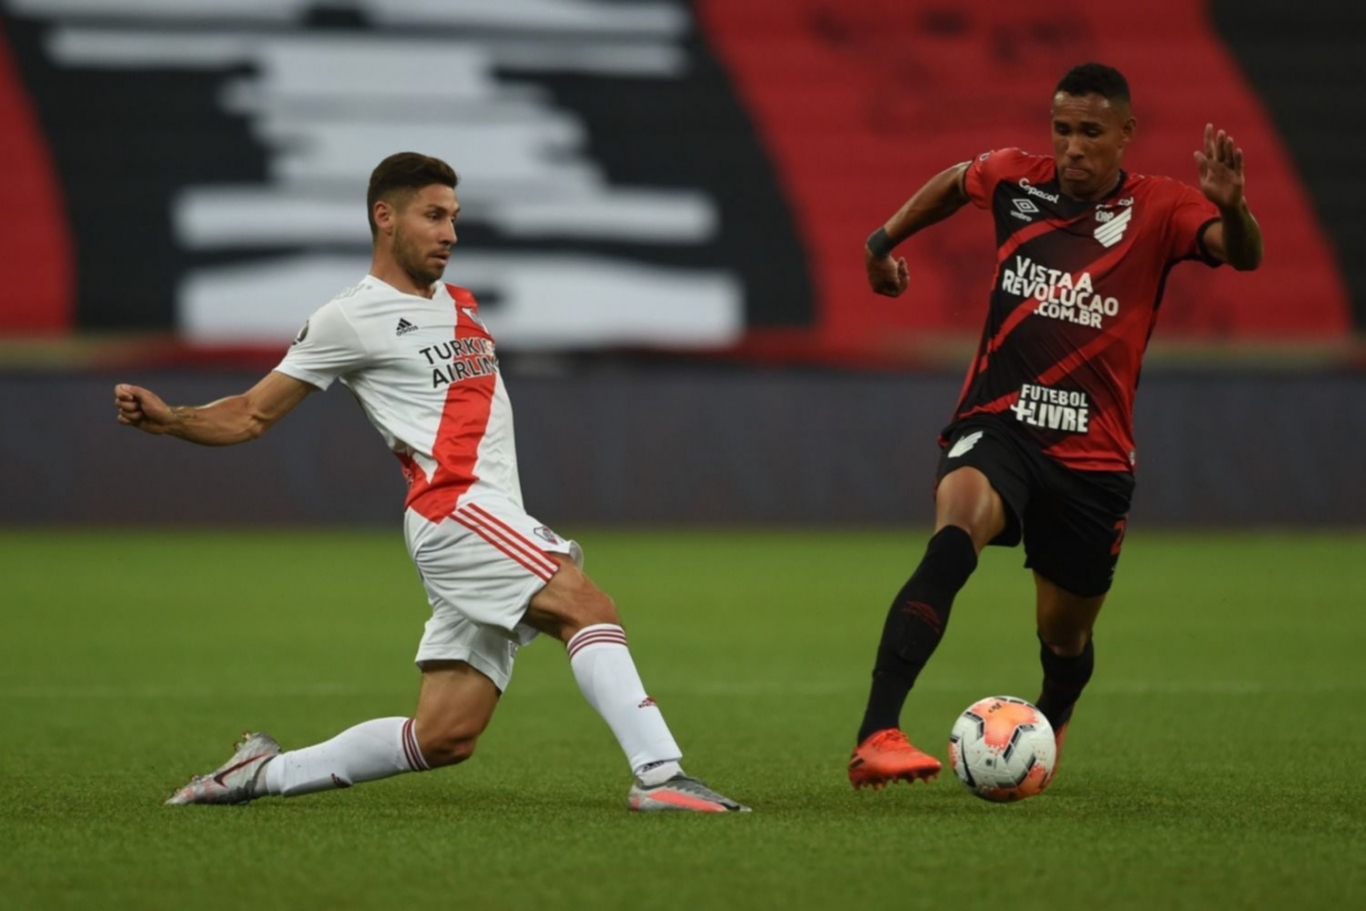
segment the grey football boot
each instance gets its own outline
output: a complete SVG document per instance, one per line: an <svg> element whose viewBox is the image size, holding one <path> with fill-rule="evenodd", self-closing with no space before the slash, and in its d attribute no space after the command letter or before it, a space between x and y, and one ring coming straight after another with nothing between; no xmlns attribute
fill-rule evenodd
<svg viewBox="0 0 1366 911"><path fill-rule="evenodd" d="M751 812L750 808L713 791L700 781L684 774L680 773L657 785L647 787L638 780L633 783L628 795L628 806L631 811Z"/></svg>
<svg viewBox="0 0 1366 911"><path fill-rule="evenodd" d="M230 759L214 772L203 776L196 776L165 801L166 805L207 804L243 804L263 795L263 790L257 790L257 780L267 762L282 752L279 744L267 734L247 732Z"/></svg>

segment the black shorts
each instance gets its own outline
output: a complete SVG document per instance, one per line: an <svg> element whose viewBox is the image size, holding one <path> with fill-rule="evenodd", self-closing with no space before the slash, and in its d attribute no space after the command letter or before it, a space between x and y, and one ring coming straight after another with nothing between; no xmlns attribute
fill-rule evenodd
<svg viewBox="0 0 1366 911"><path fill-rule="evenodd" d="M1128 472L1081 471L1064 467L1014 431L991 418L972 418L952 424L942 435L948 442L939 459L937 481L958 468L969 466L982 472L1004 501L1007 514L1006 528L991 544L1012 547L1024 539L1026 566L1073 594L1086 597L1102 595L1110 589L1123 540L1134 487L1133 475Z"/></svg>

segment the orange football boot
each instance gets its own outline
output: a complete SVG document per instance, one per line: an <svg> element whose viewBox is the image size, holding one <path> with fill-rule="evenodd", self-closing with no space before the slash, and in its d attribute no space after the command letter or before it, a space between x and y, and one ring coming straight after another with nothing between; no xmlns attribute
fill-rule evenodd
<svg viewBox="0 0 1366 911"><path fill-rule="evenodd" d="M911 782L936 778L941 769L941 764L938 760L914 747L899 729L889 728L872 734L856 747L851 756L848 766L848 778L855 789L870 787L878 789L898 780Z"/></svg>

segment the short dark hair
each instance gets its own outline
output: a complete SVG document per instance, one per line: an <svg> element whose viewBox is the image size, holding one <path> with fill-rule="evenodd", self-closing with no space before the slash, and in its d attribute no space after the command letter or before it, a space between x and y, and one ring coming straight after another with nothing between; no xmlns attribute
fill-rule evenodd
<svg viewBox="0 0 1366 911"><path fill-rule="evenodd" d="M413 152L400 152L387 157L372 171L367 192L367 216L372 236L377 236L378 227L374 219L374 205L381 199L394 203L399 194L409 194L435 183L455 189L460 179L452 167L441 159Z"/></svg>
<svg viewBox="0 0 1366 911"><path fill-rule="evenodd" d="M1065 74L1056 87L1055 94L1060 92L1075 96L1083 96L1089 94L1097 94L1111 101L1121 101L1128 106L1131 101L1129 86L1124 76L1116 68L1092 62L1075 66Z"/></svg>

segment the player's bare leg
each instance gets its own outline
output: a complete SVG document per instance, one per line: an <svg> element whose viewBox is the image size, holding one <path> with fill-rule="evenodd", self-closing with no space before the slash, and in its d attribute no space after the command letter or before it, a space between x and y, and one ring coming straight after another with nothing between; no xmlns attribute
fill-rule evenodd
<svg viewBox="0 0 1366 911"><path fill-rule="evenodd" d="M565 643L573 673L586 699L610 726L631 766L635 779L628 796L629 808L640 811L677 810L704 812L748 811L746 807L712 790L684 773L679 763L682 755L657 705L644 688L627 645L625 634L612 600L595 585L571 559L553 554L549 555L561 565L549 583L532 599L524 621Z"/></svg>
<svg viewBox="0 0 1366 911"><path fill-rule="evenodd" d="M420 761L431 768L455 765L468 759L473 755L478 738L488 726L501 694L492 680L464 661L429 661L424 664L422 681L414 723L414 728Z"/></svg>
<svg viewBox="0 0 1366 911"><path fill-rule="evenodd" d="M891 782L923 780L937 776L941 762L911 745L900 730L901 709L918 675L942 639L954 598L975 569L979 552L1006 527L1006 507L982 471L964 466L944 476L936 491L936 531L918 568L895 598L889 610L880 641L867 708L847 770L853 786L879 788Z"/></svg>
<svg viewBox="0 0 1366 911"><path fill-rule="evenodd" d="M1060 760L1063 744L1076 702L1092 676L1094 665L1093 627L1106 595L1083 597L1068 591L1036 572L1037 604L1036 616L1041 649L1040 655L1044 673L1042 692L1036 704L1053 725Z"/></svg>
<svg viewBox="0 0 1366 911"><path fill-rule="evenodd" d="M198 776L168 799L167 804L214 803L244 803L264 796L296 796L459 763L470 757L497 704L500 693L492 680L463 661L429 662L424 668L416 718L391 717L365 721L318 745L282 753L277 743L266 734L249 734L228 762L207 776Z"/></svg>

